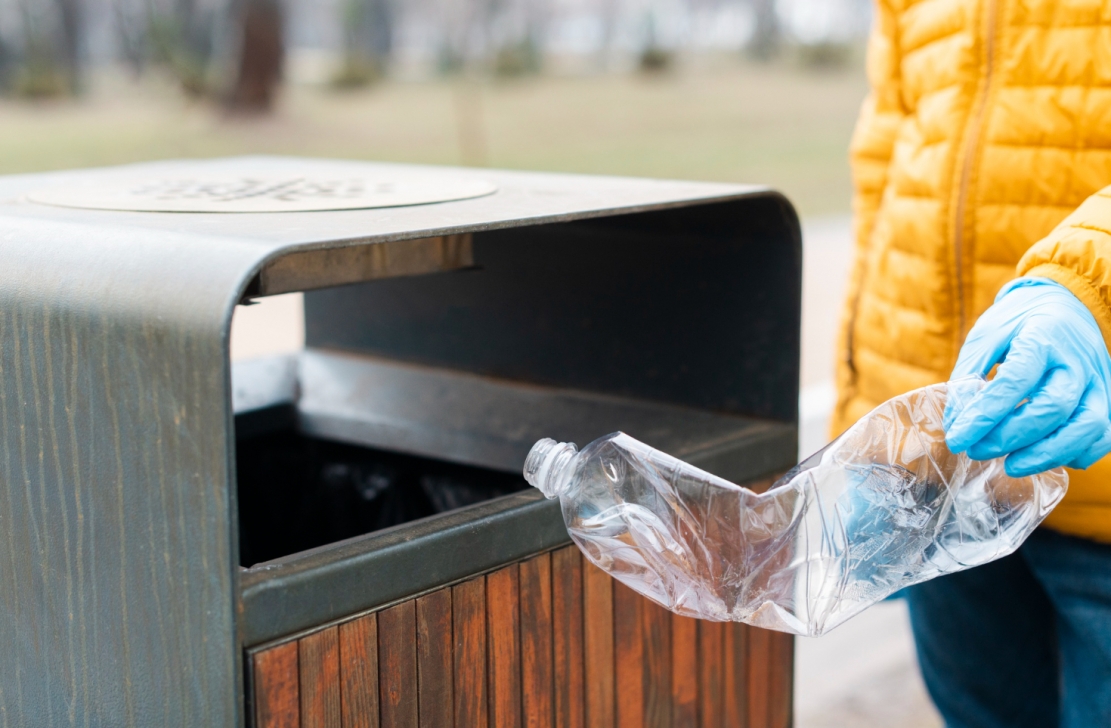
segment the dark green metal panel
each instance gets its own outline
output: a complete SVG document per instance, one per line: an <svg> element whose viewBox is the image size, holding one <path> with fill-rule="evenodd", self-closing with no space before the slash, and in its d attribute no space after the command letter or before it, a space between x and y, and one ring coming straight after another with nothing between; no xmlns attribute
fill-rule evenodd
<svg viewBox="0 0 1111 728"><path fill-rule="evenodd" d="M236 654L236 577L229 479L226 344L226 323L239 281L258 255L229 242L221 245L222 271L189 239L169 232L159 236L127 229L94 229L50 222L3 219L0 252L0 600L0 724L16 726L90 725L95 726L231 725L237 722L240 670Z"/></svg>

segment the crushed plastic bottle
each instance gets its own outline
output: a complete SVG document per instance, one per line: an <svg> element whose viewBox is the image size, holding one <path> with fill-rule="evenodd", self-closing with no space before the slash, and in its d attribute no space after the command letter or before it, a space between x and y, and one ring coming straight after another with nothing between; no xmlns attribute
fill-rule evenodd
<svg viewBox="0 0 1111 728"><path fill-rule="evenodd" d="M1061 469L1015 480L1006 475L1002 460L978 461L951 453L945 445L942 418L947 396L970 397L983 386L983 379L966 379L919 389L880 405L824 449L803 462L760 495L658 451L620 432L606 436L577 451L573 444L541 439L532 449L524 466L525 479L549 498L559 498L570 535L591 562L636 591L678 614L715 621L735 621L800 635L819 636L905 586L990 562L1015 551L1066 493L1068 475Z"/></svg>

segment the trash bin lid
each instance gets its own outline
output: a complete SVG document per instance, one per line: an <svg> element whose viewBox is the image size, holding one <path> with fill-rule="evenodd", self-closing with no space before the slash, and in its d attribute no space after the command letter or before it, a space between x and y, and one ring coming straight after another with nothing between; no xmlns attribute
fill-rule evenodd
<svg viewBox="0 0 1111 728"><path fill-rule="evenodd" d="M246 161L241 165L224 165L216 168L203 162L186 162L156 173L105 174L79 183L70 182L34 189L25 196L29 201L56 206L89 209L177 213L264 213L350 210L407 206L469 199L492 194L498 185L480 177L453 172L364 167L358 169L314 161L262 166Z"/></svg>

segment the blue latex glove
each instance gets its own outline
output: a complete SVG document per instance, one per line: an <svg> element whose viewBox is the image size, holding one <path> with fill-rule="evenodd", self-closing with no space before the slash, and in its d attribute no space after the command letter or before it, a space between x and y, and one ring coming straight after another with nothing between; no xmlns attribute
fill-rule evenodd
<svg viewBox="0 0 1111 728"><path fill-rule="evenodd" d="M1061 466L1084 469L1111 451L1111 358L1098 325L1089 309L1065 287L1045 278L1019 278L1002 289L992 306L977 320L961 350L952 378L987 374L998 363L997 375L979 393L963 402L951 398L944 419L947 445L955 453L966 451L971 458L981 460L1006 456L1005 469L1011 477L1021 477Z"/></svg>

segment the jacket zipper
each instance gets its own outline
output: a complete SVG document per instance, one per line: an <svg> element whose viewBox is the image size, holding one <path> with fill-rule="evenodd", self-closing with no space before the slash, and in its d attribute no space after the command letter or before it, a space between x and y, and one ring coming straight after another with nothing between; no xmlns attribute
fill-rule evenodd
<svg viewBox="0 0 1111 728"><path fill-rule="evenodd" d="M863 289L867 262L866 258L856 263L861 266L861 271L857 274L853 283L855 288L850 307L845 333L845 362L851 375L855 379L856 375L854 342L856 321Z"/></svg>
<svg viewBox="0 0 1111 728"><path fill-rule="evenodd" d="M965 340L967 323L964 283L964 265L965 229L969 189L977 158L976 150L982 133L988 98L991 88L995 62L995 49L1000 0L987 0L987 32L984 45L985 53L984 77L966 133L963 148L963 162L956 206L954 238L956 291L958 319L958 348Z"/></svg>

